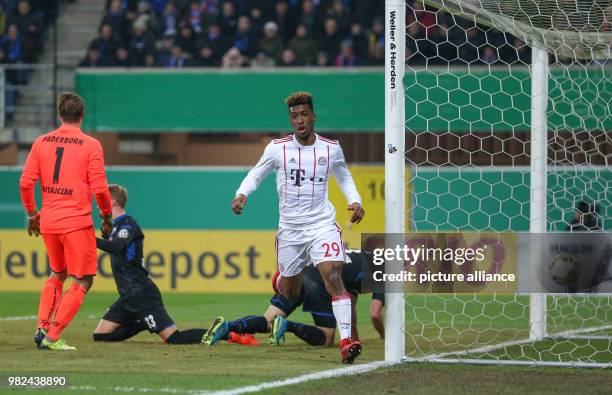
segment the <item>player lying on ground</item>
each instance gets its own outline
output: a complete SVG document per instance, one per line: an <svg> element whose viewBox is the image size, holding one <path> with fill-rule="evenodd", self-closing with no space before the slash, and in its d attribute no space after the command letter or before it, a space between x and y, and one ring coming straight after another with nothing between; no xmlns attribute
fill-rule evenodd
<svg viewBox="0 0 612 395"><path fill-rule="evenodd" d="M312 96L305 92L297 92L286 98L293 135L270 142L256 165L247 175L236 192L232 205L233 212L240 215L247 202L247 197L257 189L261 182L271 171L275 170L280 213L279 228L276 239L278 267L282 277L278 288L288 300L298 299L302 288L303 270L310 265L316 266L332 299L333 314L337 322L341 340L340 347L342 363L351 363L361 353L362 347L359 341L351 339L351 299L341 280L342 265L345 259L341 230L335 221L336 216L335 209L328 199L329 176L334 175L349 205L348 209L353 211L352 222L359 223L364 215L360 197L338 142L324 138L315 133L314 126L316 119Z"/></svg>
<svg viewBox="0 0 612 395"><path fill-rule="evenodd" d="M111 233L104 235L105 239L96 238L96 243L98 248L110 254L113 275L120 297L107 311L95 330L93 336L94 341L122 341L132 337L145 329L152 333L156 333L168 344L200 344L206 331L202 328L179 331L165 309L159 289L149 277L148 272L142 265L143 257L143 246L144 234L135 220L125 212L128 196L126 189L118 185L109 185L111 198L113 225Z"/></svg>
<svg viewBox="0 0 612 395"><path fill-rule="evenodd" d="M216 317L204 338L204 343L211 345L221 340L227 340L231 332L242 334L247 333L270 333L269 344L280 345L286 332L294 333L300 339L313 346L330 346L334 344L336 322L334 318L330 295L325 288L324 283L318 270L312 266L308 266L304 271L304 278L302 291L299 299L290 301L277 292L272 298L269 306L263 316L247 316L227 323L223 317ZM372 255L369 251L347 250L347 261L343 266L342 279L345 287L352 297L352 339L359 340L356 323L356 303L358 294L362 293L361 280L364 273L365 265L372 265ZM382 313L384 302L384 294L375 294L372 297L370 313L373 325L381 337L384 338L384 324ZM299 305L303 305L303 311L311 313L313 318L314 326L290 321L286 319Z"/></svg>
<svg viewBox="0 0 612 395"><path fill-rule="evenodd" d="M28 216L28 234L37 236L42 233L52 272L41 291L38 314L38 324L34 339L39 348L54 350L76 350L61 338L62 333L76 315L93 281L97 268L95 233L91 216L92 208L91 198L94 194L101 215L104 219L102 226L110 229L111 206L104 164L103 150L99 142L81 131L81 125L84 115L84 101L78 94L67 92L58 97L58 112L62 123L59 128L36 139L27 158L20 180L21 199ZM38 213L34 196L34 186L39 179L42 193L42 211ZM70 287L63 295L64 283L68 276L74 278Z"/></svg>

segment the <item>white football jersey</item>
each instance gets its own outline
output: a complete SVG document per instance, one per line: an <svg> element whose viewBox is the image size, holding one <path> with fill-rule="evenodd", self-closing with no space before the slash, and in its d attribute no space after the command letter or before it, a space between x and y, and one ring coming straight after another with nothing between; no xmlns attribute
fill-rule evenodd
<svg viewBox="0 0 612 395"><path fill-rule="evenodd" d="M276 181L279 200L279 228L298 229L322 227L335 223L335 210L328 198L329 176L333 175L336 179L349 204L356 203L361 204L361 199L347 165L341 148L338 142L316 135L315 144L308 146L304 146L298 143L293 134L284 138L273 140L266 147L262 156L254 168L250 170L237 191L236 195L242 194L248 196L255 191L262 181L272 170L276 170Z"/></svg>

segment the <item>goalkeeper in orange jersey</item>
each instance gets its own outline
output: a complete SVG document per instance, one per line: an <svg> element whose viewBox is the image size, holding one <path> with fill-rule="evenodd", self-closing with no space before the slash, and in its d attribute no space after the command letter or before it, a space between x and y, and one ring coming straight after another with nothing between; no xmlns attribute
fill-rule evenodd
<svg viewBox="0 0 612 395"><path fill-rule="evenodd" d="M104 164L104 154L99 142L81 131L81 125L84 115L84 101L78 94L68 92L59 96L57 105L61 124L60 128L36 138L26 160L20 180L21 199L28 216L28 234L37 236L42 233L52 273L45 283L41 293L38 314L38 324L34 339L40 349L67 351L77 349L66 344L61 334L77 314L84 299L93 282L97 269L95 238L92 216L92 193L95 197L103 222L103 228L110 229L111 206ZM34 186L39 180L42 197L42 210L38 213L34 196ZM68 276L74 278L70 287L62 296L64 283Z"/></svg>
<svg viewBox="0 0 612 395"><path fill-rule="evenodd" d="M113 274L120 296L118 300L109 308L95 330L93 336L94 341L123 341L145 330L157 334L168 344L200 344L206 330L200 329L178 330L164 307L161 294L158 288L150 278L148 272L142 265L144 234L135 220L125 212L128 196L127 190L119 185L109 185L112 207L113 227L110 233L105 235L104 239L95 239L98 248L110 254Z"/></svg>

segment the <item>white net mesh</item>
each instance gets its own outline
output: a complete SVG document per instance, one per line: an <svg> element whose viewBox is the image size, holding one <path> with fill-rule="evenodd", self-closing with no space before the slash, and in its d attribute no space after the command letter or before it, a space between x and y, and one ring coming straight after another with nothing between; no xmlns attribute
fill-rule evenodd
<svg viewBox="0 0 612 395"><path fill-rule="evenodd" d="M412 231L529 231L530 189L530 146L531 44L538 43L546 47L550 54L548 116L547 230L552 232L577 231L598 232L612 229L612 113L612 61L610 57L612 9L607 1L442 1L428 1L439 8L408 1L406 15L406 66L404 82L406 97L406 159L410 169L406 176L411 191L407 210ZM530 341L529 295L408 294L406 298L406 353L408 358L510 361L543 364L565 363L580 366L612 366L612 301L609 295L551 295L547 297L547 337L541 341ZM605 288L606 273L598 281Z"/></svg>

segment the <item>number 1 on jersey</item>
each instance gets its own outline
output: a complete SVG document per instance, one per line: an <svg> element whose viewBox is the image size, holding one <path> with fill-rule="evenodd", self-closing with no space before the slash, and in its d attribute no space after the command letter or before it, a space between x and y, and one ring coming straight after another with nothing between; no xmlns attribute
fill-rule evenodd
<svg viewBox="0 0 612 395"><path fill-rule="evenodd" d="M64 151L64 147L57 147L56 150L56 154L55 152L56 157L54 169L53 182L54 184L58 184L59 182L60 169Z"/></svg>

